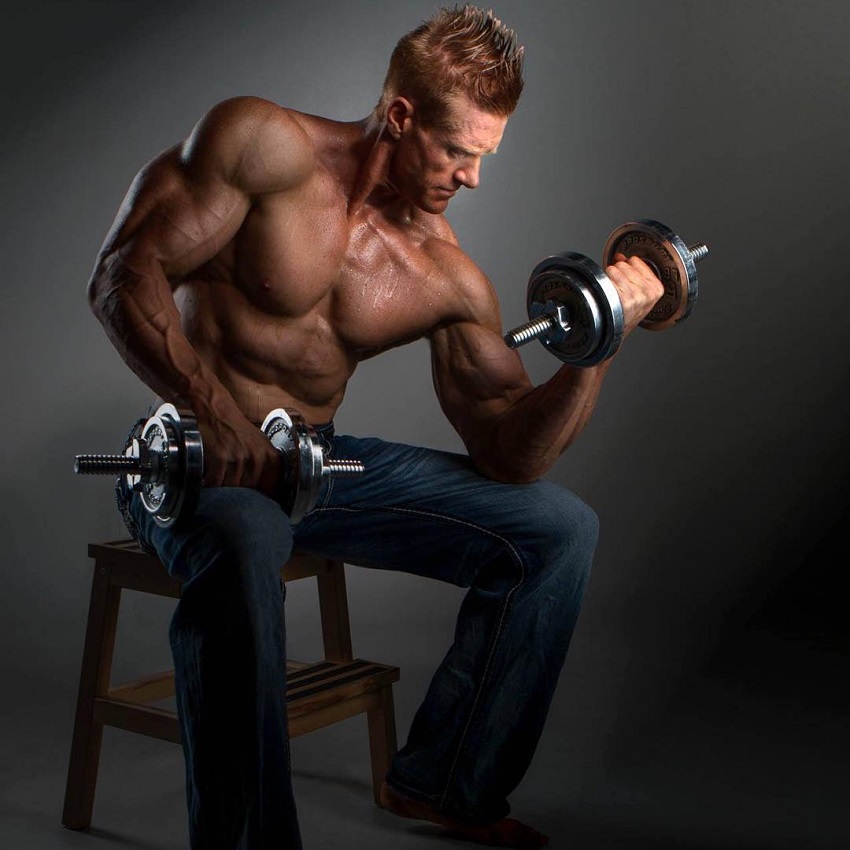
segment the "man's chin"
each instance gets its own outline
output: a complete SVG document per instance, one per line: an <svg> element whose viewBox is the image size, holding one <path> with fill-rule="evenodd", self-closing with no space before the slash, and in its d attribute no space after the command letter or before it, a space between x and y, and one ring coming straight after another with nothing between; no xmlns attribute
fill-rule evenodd
<svg viewBox="0 0 850 850"><path fill-rule="evenodd" d="M437 198L425 198L421 199L418 205L423 211L433 214L442 214L447 209L449 202L453 196L447 196L449 197Z"/></svg>

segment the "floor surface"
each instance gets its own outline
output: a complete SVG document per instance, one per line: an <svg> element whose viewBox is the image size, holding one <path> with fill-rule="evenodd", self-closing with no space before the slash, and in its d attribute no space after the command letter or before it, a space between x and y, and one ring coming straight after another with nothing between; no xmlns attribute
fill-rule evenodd
<svg viewBox="0 0 850 850"><path fill-rule="evenodd" d="M576 737L576 726L549 724L529 775L512 799L515 814L551 836L551 847L575 850L715 850L843 850L850 847L848 757L850 737L846 680L835 673L847 669L847 642L750 630L726 650L721 649L703 671L635 727L623 716L602 747ZM60 823L74 695L58 698L32 693L32 703L7 717L3 726L2 759L4 777L0 797L0 847L35 850L184 850L188 847L183 801L181 752L176 746L116 730L105 733L93 829L83 833L67 831ZM375 807L371 801L365 719L356 718L293 741L294 779L306 849L341 847L404 850L471 845L441 836L433 826L399 819ZM400 737L411 703L406 695L425 682L425 670L408 670L400 696Z"/></svg>

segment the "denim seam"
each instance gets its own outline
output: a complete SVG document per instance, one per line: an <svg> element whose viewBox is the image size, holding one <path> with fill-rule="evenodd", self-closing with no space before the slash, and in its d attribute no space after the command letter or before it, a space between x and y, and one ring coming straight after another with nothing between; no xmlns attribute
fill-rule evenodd
<svg viewBox="0 0 850 850"><path fill-rule="evenodd" d="M462 525L498 540L505 546L518 566L520 578L517 584L509 590L501 609L500 617L490 644L489 652L467 721L460 738L438 805L443 811L450 788L473 721L477 713L483 691L488 679L495 651L502 633L505 620L513 597L525 580L524 564L517 549L509 540L484 527L448 515L420 509L397 507L369 508L339 507L318 509L322 512L333 511L363 512L370 510L384 510L390 512L417 515Z"/></svg>
<svg viewBox="0 0 850 850"><path fill-rule="evenodd" d="M325 497L322 504L322 509L324 509L329 503L334 490L334 475L328 475L328 485ZM327 441L329 446L327 454L328 459L332 458L334 446L330 441Z"/></svg>

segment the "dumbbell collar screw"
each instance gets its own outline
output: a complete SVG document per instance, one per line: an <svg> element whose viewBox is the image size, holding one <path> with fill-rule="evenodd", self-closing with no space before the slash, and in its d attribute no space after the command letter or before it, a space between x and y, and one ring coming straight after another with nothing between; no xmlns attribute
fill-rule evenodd
<svg viewBox="0 0 850 850"><path fill-rule="evenodd" d="M709 252L708 246L704 243L698 243L687 247L693 261L695 263L699 262L707 256Z"/></svg>
<svg viewBox="0 0 850 850"><path fill-rule="evenodd" d="M532 304L529 311L530 321L508 332L504 337L505 343L512 349L522 346L535 339L545 337L544 342L551 343L559 343L564 341L571 329L568 312L565 306L553 300L548 300L544 303L538 302Z"/></svg>
<svg viewBox="0 0 850 850"><path fill-rule="evenodd" d="M571 329L568 311L566 307L560 303L550 299L542 306L539 315L548 317L550 321L550 325L545 334L545 342L559 343L564 341Z"/></svg>

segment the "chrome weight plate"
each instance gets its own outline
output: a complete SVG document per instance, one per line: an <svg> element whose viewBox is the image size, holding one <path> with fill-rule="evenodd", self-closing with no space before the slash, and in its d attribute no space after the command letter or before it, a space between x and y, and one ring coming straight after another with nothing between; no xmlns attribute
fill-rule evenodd
<svg viewBox="0 0 850 850"><path fill-rule="evenodd" d="M191 414L185 412L181 415L172 404L163 404L145 423L138 441L134 439L127 453L138 457L151 466L150 480L144 481L137 476L128 476L128 484L137 490L146 509L160 526L167 527L175 523L180 515L191 516L195 509L203 478L203 447L196 420Z"/></svg>
<svg viewBox="0 0 850 850"><path fill-rule="evenodd" d="M284 510L290 517L293 523L297 523L314 506L326 472L321 444L313 427L294 409L277 408L268 413L260 428L277 450L282 452L285 458L278 498Z"/></svg>
<svg viewBox="0 0 850 850"><path fill-rule="evenodd" d="M567 311L570 330L564 335L559 329L540 338L543 345L564 362L583 367L596 365L616 353L621 343L623 334L623 311L616 289L597 263L584 255L572 252L565 252L542 260L532 271L527 292L527 307L529 318L533 319L552 309L552 304L562 304Z"/></svg>
<svg viewBox="0 0 850 850"><path fill-rule="evenodd" d="M614 255L620 253L626 256L638 256L648 263L664 286L664 294L641 323L642 327L654 330L664 330L685 320L691 312L698 294L698 285L695 261L688 247L680 237L660 222L650 219L641 219L624 224L613 231L607 240L603 254L603 262L605 266L612 264Z"/></svg>

